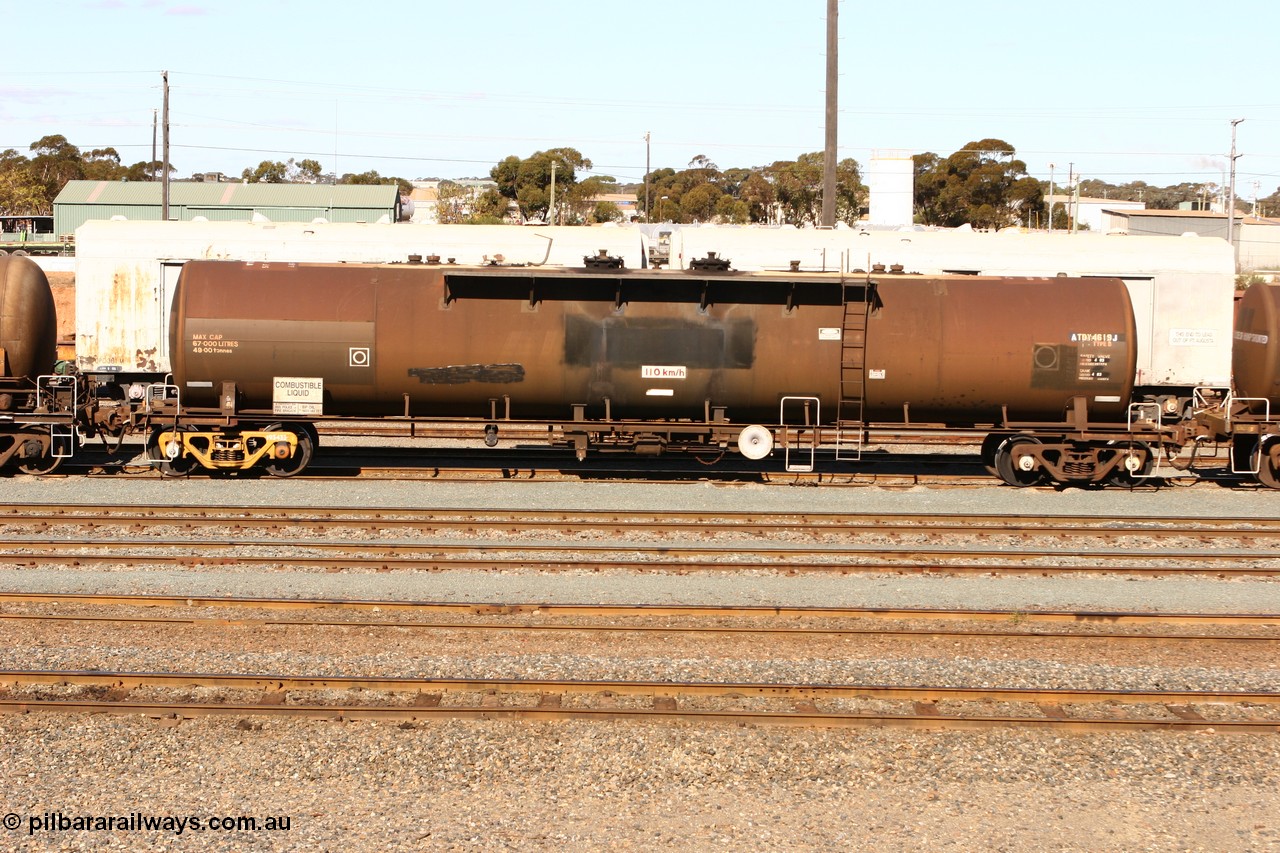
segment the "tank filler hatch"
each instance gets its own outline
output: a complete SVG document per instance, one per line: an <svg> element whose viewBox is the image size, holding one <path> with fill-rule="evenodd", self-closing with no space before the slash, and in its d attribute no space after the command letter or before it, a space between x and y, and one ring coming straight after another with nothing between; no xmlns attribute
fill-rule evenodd
<svg viewBox="0 0 1280 853"><path fill-rule="evenodd" d="M622 269L624 266L622 257L618 256L609 256L606 249L600 249L595 256L584 256L583 261L584 267L588 269Z"/></svg>
<svg viewBox="0 0 1280 853"><path fill-rule="evenodd" d="M697 259L690 261L690 268L693 270L707 272L724 272L730 270L730 259L718 257L717 253L709 251L706 257Z"/></svg>

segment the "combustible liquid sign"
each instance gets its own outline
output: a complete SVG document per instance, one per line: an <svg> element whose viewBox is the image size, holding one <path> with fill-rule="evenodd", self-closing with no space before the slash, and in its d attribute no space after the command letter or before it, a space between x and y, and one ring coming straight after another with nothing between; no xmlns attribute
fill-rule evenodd
<svg viewBox="0 0 1280 853"><path fill-rule="evenodd" d="M323 378L289 377L275 377L273 383L273 414L282 414L323 415Z"/></svg>

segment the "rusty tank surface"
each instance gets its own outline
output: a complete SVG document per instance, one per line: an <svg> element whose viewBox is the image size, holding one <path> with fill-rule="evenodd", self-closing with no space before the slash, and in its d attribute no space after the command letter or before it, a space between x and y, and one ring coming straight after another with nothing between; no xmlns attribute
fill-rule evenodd
<svg viewBox="0 0 1280 853"><path fill-rule="evenodd" d="M1247 288L1238 306L1233 351L1233 370L1236 394L1241 397L1269 399L1273 414L1280 406L1280 286L1267 283L1260 283Z"/></svg>
<svg viewBox="0 0 1280 853"><path fill-rule="evenodd" d="M1127 289L1119 279L1065 278L1012 279L968 277L918 279L882 277L878 288L881 305L869 318L866 357L866 404L869 420L998 423L1003 406L1012 420L1058 420L1072 397L1086 397L1092 414L1119 418L1130 399L1136 370L1137 348L1135 321Z"/></svg>
<svg viewBox="0 0 1280 853"><path fill-rule="evenodd" d="M56 359L57 345L57 326L56 311L51 289L43 270L26 256L0 256L0 347L3 353L3 375L34 384L36 376L52 371Z"/></svg>
<svg viewBox="0 0 1280 853"><path fill-rule="evenodd" d="M783 397L817 398L824 423L856 416L900 422L905 417L948 423L992 423L1001 419L1061 418L1072 397L1087 396L1093 411L1121 412L1133 384L1136 344L1127 291L1117 279L888 278L872 282L829 275L436 266L418 264L348 265L192 261L179 279L170 331L175 380L187 405L225 407L229 388L239 408L308 416L375 415L529 419L565 419L576 406L587 419L703 421L714 408L734 423L776 423Z"/></svg>

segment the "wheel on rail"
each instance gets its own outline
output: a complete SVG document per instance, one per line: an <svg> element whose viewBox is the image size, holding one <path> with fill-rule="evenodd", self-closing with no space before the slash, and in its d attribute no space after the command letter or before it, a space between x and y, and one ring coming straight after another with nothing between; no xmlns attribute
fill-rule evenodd
<svg viewBox="0 0 1280 853"><path fill-rule="evenodd" d="M163 477L181 477L189 475L192 465L192 460L182 455L181 445L176 442L168 442L166 447L162 447L160 441L160 434L173 431L162 427L156 427L148 438L147 447L147 456Z"/></svg>
<svg viewBox="0 0 1280 853"><path fill-rule="evenodd" d="M276 477L291 477L303 471L311 462L318 439L315 429L311 424L295 424L285 425L276 423L270 425L265 429L287 431L295 434L297 445L294 453L290 458L270 461L263 467L267 474Z"/></svg>
<svg viewBox="0 0 1280 853"><path fill-rule="evenodd" d="M1263 485L1272 489L1280 489L1280 439L1273 439L1269 441L1264 439L1258 442L1255 448L1253 462L1256 468L1258 481Z"/></svg>
<svg viewBox="0 0 1280 853"><path fill-rule="evenodd" d="M993 433L984 437L980 452L983 466L988 473L993 476L999 476L995 462L996 454L1001 444L1010 436L1006 433Z"/></svg>
<svg viewBox="0 0 1280 853"><path fill-rule="evenodd" d="M51 447L35 439L30 439L24 443L22 451L14 457L17 470L23 473L35 475L51 474L62 464L63 456L53 456Z"/></svg>
<svg viewBox="0 0 1280 853"><path fill-rule="evenodd" d="M1130 488L1142 482L1150 474L1154 467L1154 454L1148 444L1138 441L1110 441L1107 446L1114 449L1118 459L1116 467L1107 474L1106 481L1109 485Z"/></svg>
<svg viewBox="0 0 1280 853"><path fill-rule="evenodd" d="M1023 449L1029 446L1042 444L1036 437L1025 435L1013 435L1006 438L995 451L994 464L997 475L1006 484L1018 487L1027 487L1037 485L1045 481L1047 476L1043 468L1037 466L1033 457Z"/></svg>

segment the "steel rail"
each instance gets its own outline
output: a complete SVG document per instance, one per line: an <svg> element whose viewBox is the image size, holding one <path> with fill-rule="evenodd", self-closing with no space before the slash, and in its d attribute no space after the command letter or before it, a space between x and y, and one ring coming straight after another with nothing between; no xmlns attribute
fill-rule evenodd
<svg viewBox="0 0 1280 853"><path fill-rule="evenodd" d="M1079 718L1048 716L1039 718L986 715L944 715L928 711L902 715L800 711L752 711L680 709L629 709L563 708L553 704L535 707L388 707L366 706L271 706L267 705L45 700L17 700L0 698L0 713L26 714L36 712L131 715L176 719L204 716L262 716L344 721L418 721L436 719L588 720L707 723L823 728L898 727L931 730L973 730L1005 727L1042 729L1081 733L1140 731L1185 731L1233 734L1272 734L1280 732L1280 723L1263 720L1205 720L1201 718L1151 719Z"/></svg>
<svg viewBox="0 0 1280 853"><path fill-rule="evenodd" d="M1154 576L1207 573L1237 576L1271 576L1280 574L1280 565L1261 565L1280 559L1276 553L1263 551L1201 552L1182 550L1141 551L1074 551L1071 564L1043 564L1017 561L1064 557L1061 549L988 549L897 547L892 545L823 547L753 544L745 553L743 547L626 543L615 545L540 542L535 544L404 542L392 544L298 540L150 540L122 550L117 540L69 539L45 540L9 538L0 543L0 563L27 565L89 565L212 566L225 564L360 569L454 569L535 568L539 570L722 571L757 570L819 572L927 572L1021 574L1031 573L1052 574L1104 573ZM993 559L1005 562L964 563L952 560ZM271 549L269 554L244 554L251 548ZM1174 565L1175 560L1193 561L1193 565ZM1150 564L1118 562L1150 560ZM232 550L241 552L226 556L217 555Z"/></svg>
<svg viewBox="0 0 1280 853"><path fill-rule="evenodd" d="M879 533L1017 534L1031 532L1061 535L1179 535L1217 537L1280 537L1280 518L1150 516L1119 519L1064 515L1003 515L916 513L767 513L699 511L628 511L441 509L385 508L364 510L338 507L291 510L260 506L122 505L60 505L0 503L0 523L117 524L185 523L204 526L270 527L336 523L357 527L430 529L455 526L570 530L593 529L623 525L630 529L648 526L682 530L823 532L868 531Z"/></svg>
<svg viewBox="0 0 1280 853"><path fill-rule="evenodd" d="M272 691L360 690L397 693L452 692L495 692L722 697L842 698L926 702L966 702L989 701L1064 705L1112 702L1135 704L1163 704L1167 703L1280 705L1280 692L1251 691L1137 690L1052 688L1018 688L816 683L702 682L495 678L429 678L384 676L293 676L274 674L179 673L84 670L0 670L0 684L101 686L132 690L140 687L173 688L202 687Z"/></svg>
<svg viewBox="0 0 1280 853"><path fill-rule="evenodd" d="M0 671L0 683L99 686L122 692L142 687L177 689L198 686L266 691L258 703L50 699L0 697L0 713L35 712L146 714L155 716L238 715L281 715L328 719L417 719L435 717L550 719L673 719L814 726L894 725L936 727L1032 726L1084 730L1184 729L1264 733L1280 733L1280 721L1259 718L1207 720L1191 707L1169 704L1175 702L1250 705L1280 703L1280 694L1195 691L1094 691L845 685L638 682L493 679L401 679L354 677L294 678L274 676L223 676L202 674ZM748 695L775 698L826 698L899 700L912 702L914 714L821 712L809 701L786 711L679 709L677 703L682 696L741 698ZM323 705L285 704L287 690L358 690L403 693L416 692L413 705ZM1062 706L1101 702L1164 706L1172 718L1075 717ZM504 706L495 701L477 706L441 706L440 692L481 692L493 697L501 690L538 695L537 707ZM938 701L1003 701L1034 705L1041 717L940 712ZM624 695L654 696L653 709L565 708L559 700L562 695L587 693L608 697Z"/></svg>
<svg viewBox="0 0 1280 853"><path fill-rule="evenodd" d="M293 619L130 616L8 613L0 612L0 622L111 624L156 627L176 626L210 628L216 627L343 628L446 631L655 634L664 635L676 634L785 637L871 637L875 638L1025 640L1104 640L1114 642L1134 641L1155 644L1190 642L1202 644L1280 644L1280 635L1211 635L1188 633L1135 634L1114 631L1076 632L1026 630L1021 631L924 628L858 628L773 626L767 627L710 625L628 625L609 623L549 624L543 623L473 622L357 621L326 619Z"/></svg>
<svg viewBox="0 0 1280 853"><path fill-rule="evenodd" d="M270 568L280 567L386 571L407 570L501 570L524 569L532 571L680 571L717 572L771 571L850 574L854 573L1036 575L1105 574L1155 577L1181 575L1255 576L1264 577L1280 575L1280 567L1261 567L1254 565L1119 565L971 564L915 561L866 563L781 561L769 562L730 562L703 560L605 559L510 557L465 557L451 554L417 557L367 556L315 557L286 554L271 556L206 556L194 553L162 555L125 552L87 554L77 553L58 554L0 551L0 564L28 566L60 566L121 565L186 568L231 565ZM526 552L539 549L511 547L507 550ZM631 551L659 553L656 549L635 548ZM494 550L484 545L468 550ZM1255 559L1241 555L1240 560Z"/></svg>
<svg viewBox="0 0 1280 853"><path fill-rule="evenodd" d="M229 538L218 536L199 539L150 539L128 542L134 548L180 550L224 550L242 548L266 548L307 550L325 553L399 556L411 554L448 555L477 551L561 554L565 553L603 555L627 552L691 559L718 557L740 558L744 553L743 543L721 544L695 544L656 542L623 542L616 544L542 540L514 543L483 541L374 541L262 538ZM1003 547L990 549L910 544L804 544L750 543L750 554L767 558L792 557L846 557L891 556L901 559L1007 557L1011 559L1063 557L1062 547L1009 548ZM1188 549L1162 549L1146 551L1129 548L1116 550L1078 549L1070 553L1074 557L1101 561L1192 559L1225 562L1280 560L1280 552L1269 550L1200 551ZM85 548L121 547L119 530L107 530L107 538L73 537L44 538L9 536L0 539L0 546L42 552L61 552ZM16 553L8 550L0 556L15 557Z"/></svg>
<svg viewBox="0 0 1280 853"><path fill-rule="evenodd" d="M1229 626L1280 626L1280 613L1237 613L1231 614L1099 611L939 609L747 605L629 605L532 602L519 603L439 602L412 600L185 596L181 595L13 592L0 592L0 604L108 605L153 608L228 608L282 610L325 609L422 613L446 613L467 616L500 616L537 615L555 618L590 616L601 617L798 618L908 620L931 620L1049 624L1134 625L1167 624Z"/></svg>

